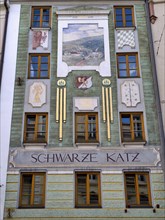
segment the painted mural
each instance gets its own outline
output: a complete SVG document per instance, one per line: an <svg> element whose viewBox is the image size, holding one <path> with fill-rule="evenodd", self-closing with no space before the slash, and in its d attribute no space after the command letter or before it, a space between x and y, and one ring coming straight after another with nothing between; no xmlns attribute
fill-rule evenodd
<svg viewBox="0 0 165 220"><path fill-rule="evenodd" d="M70 24L69 23L68 28L63 28L63 52L62 50L63 55L62 58L63 62L66 62L68 66L98 66L105 59L104 54L104 29L98 27L98 24Z"/></svg>

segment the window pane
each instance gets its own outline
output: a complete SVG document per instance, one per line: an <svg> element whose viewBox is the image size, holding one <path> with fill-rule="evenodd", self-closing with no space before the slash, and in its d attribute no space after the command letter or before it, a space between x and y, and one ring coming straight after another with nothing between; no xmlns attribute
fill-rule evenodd
<svg viewBox="0 0 165 220"><path fill-rule="evenodd" d="M43 9L43 14L45 15L49 15L49 9Z"/></svg>
<svg viewBox="0 0 165 220"><path fill-rule="evenodd" d="M41 70L48 70L48 64L41 64Z"/></svg>
<svg viewBox="0 0 165 220"><path fill-rule="evenodd" d="M136 63L129 63L129 69L136 69Z"/></svg>
<svg viewBox="0 0 165 220"><path fill-rule="evenodd" d="M30 74L30 78L37 78L38 74L38 71L31 71Z"/></svg>
<svg viewBox="0 0 165 220"><path fill-rule="evenodd" d="M120 69L119 74L119 76L122 77L127 77L127 72L122 70L122 72Z"/></svg>
<svg viewBox="0 0 165 220"><path fill-rule="evenodd" d="M132 27L133 25L132 21L126 21L126 26L128 27Z"/></svg>
<svg viewBox="0 0 165 220"><path fill-rule="evenodd" d="M132 9L130 8L125 8L125 13L126 15L130 15L131 14L132 16Z"/></svg>
<svg viewBox="0 0 165 220"><path fill-rule="evenodd" d="M38 56L31 56L31 63L38 63Z"/></svg>
<svg viewBox="0 0 165 220"><path fill-rule="evenodd" d="M42 56L41 59L41 63L48 63L48 56Z"/></svg>
<svg viewBox="0 0 165 220"><path fill-rule="evenodd" d="M31 73L33 71L37 71L38 69L38 64L31 64Z"/></svg>
<svg viewBox="0 0 165 220"><path fill-rule="evenodd" d="M130 70L129 73L130 77L136 77L137 75L137 71L135 70Z"/></svg>
<svg viewBox="0 0 165 220"><path fill-rule="evenodd" d="M133 56L128 56L128 60L129 62L133 62L136 63L136 56L135 56L131 55Z"/></svg>
<svg viewBox="0 0 165 220"><path fill-rule="evenodd" d="M34 198L34 205L42 205L42 196L40 195L35 195Z"/></svg>
<svg viewBox="0 0 165 220"><path fill-rule="evenodd" d="M138 183L139 187L140 199L140 204L149 204L148 190L147 183L147 179L145 175L138 175Z"/></svg>
<svg viewBox="0 0 165 220"><path fill-rule="evenodd" d="M134 130L134 135L136 140L142 140L142 126L140 116L133 116Z"/></svg>
<svg viewBox="0 0 165 220"><path fill-rule="evenodd" d="M32 192L31 193L32 181L32 175L24 175L22 178L22 202L21 200L23 206L24 205L30 205L31 194Z"/></svg>
<svg viewBox="0 0 165 220"><path fill-rule="evenodd" d="M90 187L90 204L97 204L99 203L98 190L98 176L94 174L90 174L92 175L89 175Z"/></svg>
<svg viewBox="0 0 165 220"><path fill-rule="evenodd" d="M77 131L78 133L81 132L85 133L85 124L78 124L77 127Z"/></svg>
<svg viewBox="0 0 165 220"><path fill-rule="evenodd" d="M119 65L119 69L122 70L126 70L126 64L124 63L120 63Z"/></svg>
<svg viewBox="0 0 165 220"><path fill-rule="evenodd" d="M116 15L122 15L122 8L116 8Z"/></svg>
<svg viewBox="0 0 165 220"><path fill-rule="evenodd" d="M79 132L77 134L77 141L81 143L81 142L85 142L85 133Z"/></svg>
<svg viewBox="0 0 165 220"><path fill-rule="evenodd" d="M126 141L130 141L131 139L131 128L130 119L130 115L122 115L122 126L123 140Z"/></svg>
<svg viewBox="0 0 165 220"><path fill-rule="evenodd" d="M85 123L85 116L77 116L77 122L80 123Z"/></svg>
<svg viewBox="0 0 165 220"><path fill-rule="evenodd" d="M35 22L39 22L40 20L40 15L35 15L33 18L34 23Z"/></svg>
<svg viewBox="0 0 165 220"><path fill-rule="evenodd" d="M34 15L40 15L40 9L34 9Z"/></svg>
<svg viewBox="0 0 165 220"><path fill-rule="evenodd" d="M116 26L119 27L123 27L123 22L121 21L116 21Z"/></svg>
<svg viewBox="0 0 165 220"><path fill-rule="evenodd" d="M31 195L27 196L22 196L22 203L21 201L22 205L28 205L26 206L30 205L30 198L31 200L30 196Z"/></svg>
<svg viewBox="0 0 165 220"><path fill-rule="evenodd" d="M126 62L126 57L124 56L118 56L118 62Z"/></svg>
<svg viewBox="0 0 165 220"><path fill-rule="evenodd" d="M78 201L78 205L85 205L86 203L86 174L78 174L77 177L77 193Z"/></svg>
<svg viewBox="0 0 165 220"><path fill-rule="evenodd" d="M41 71L40 73L40 77L43 78L47 78L48 76L48 71Z"/></svg>
<svg viewBox="0 0 165 220"><path fill-rule="evenodd" d="M122 21L122 15L116 15L116 20L118 21Z"/></svg>

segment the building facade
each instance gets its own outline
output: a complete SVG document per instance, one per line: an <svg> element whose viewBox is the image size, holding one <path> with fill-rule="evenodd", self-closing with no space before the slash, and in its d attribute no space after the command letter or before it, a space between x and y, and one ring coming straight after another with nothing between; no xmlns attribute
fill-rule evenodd
<svg viewBox="0 0 165 220"><path fill-rule="evenodd" d="M158 82L159 87L160 99L161 108L163 121L164 134L165 136L165 85L164 87L165 83L165 18L164 20L165 12L165 1L154 0L156 1L150 1L150 12L151 24L151 28L152 32L154 49L156 65Z"/></svg>
<svg viewBox="0 0 165 220"><path fill-rule="evenodd" d="M15 77L13 105L7 178L4 219L86 219L164 219L165 207L164 172L164 152L159 119L159 113L156 104L152 63L150 52L150 40L148 28L149 20L147 3L143 1L70 1L55 1L51 2L33 1L23 1L19 2L13 0L10 7L15 7L14 14L17 19L15 27L18 32L18 45L15 49L15 66L12 70Z"/></svg>

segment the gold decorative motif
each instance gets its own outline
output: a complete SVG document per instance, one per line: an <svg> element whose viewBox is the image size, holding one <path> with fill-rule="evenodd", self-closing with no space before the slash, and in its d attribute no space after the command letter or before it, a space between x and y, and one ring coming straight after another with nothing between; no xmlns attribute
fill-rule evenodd
<svg viewBox="0 0 165 220"><path fill-rule="evenodd" d="M59 141L62 141L63 139L63 122L66 122L66 86L65 88L66 83L65 80L61 80L63 79L59 80L58 79L57 85L60 87L57 87L56 98L56 122L59 123Z"/></svg>
<svg viewBox="0 0 165 220"><path fill-rule="evenodd" d="M111 83L112 82L108 79L104 79L102 82L102 98L103 114L103 122L106 122L107 124L107 137L108 141L111 141L111 135L110 124L113 123L113 114L112 97L112 88L110 87Z"/></svg>

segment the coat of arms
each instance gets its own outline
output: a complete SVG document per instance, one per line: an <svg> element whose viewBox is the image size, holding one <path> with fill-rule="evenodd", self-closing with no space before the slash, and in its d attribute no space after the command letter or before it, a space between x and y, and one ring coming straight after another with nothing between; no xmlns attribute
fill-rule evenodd
<svg viewBox="0 0 165 220"><path fill-rule="evenodd" d="M87 89L91 87L92 85L92 77L90 76L86 77L88 76L79 76L77 77L76 78L76 87L80 89Z"/></svg>

